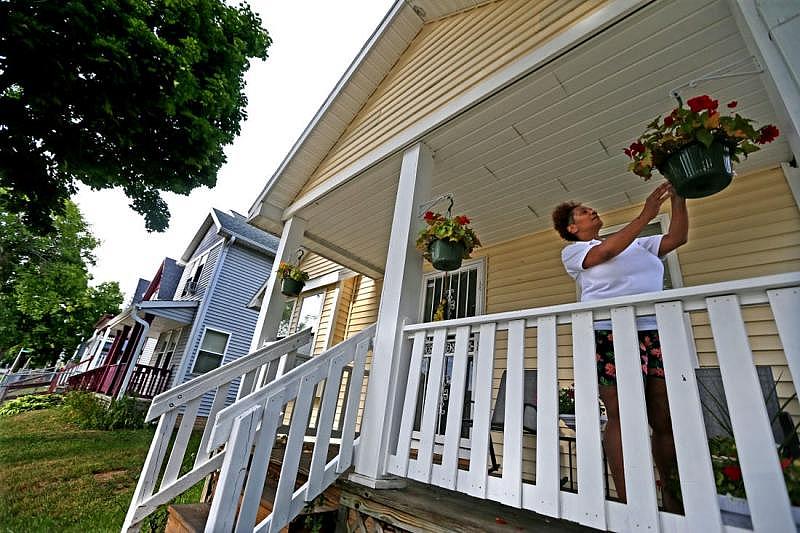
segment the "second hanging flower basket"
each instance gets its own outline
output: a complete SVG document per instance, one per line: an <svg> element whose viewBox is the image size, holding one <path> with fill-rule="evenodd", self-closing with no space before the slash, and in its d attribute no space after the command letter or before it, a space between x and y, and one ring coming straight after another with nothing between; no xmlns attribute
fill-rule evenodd
<svg viewBox="0 0 800 533"><path fill-rule="evenodd" d="M416 246L426 260L430 261L434 268L441 271L450 271L460 269L463 259L469 259L472 251L481 244L473 229L469 227L470 219L466 216L449 217L429 211L422 216L426 225L420 232L416 242Z"/></svg>
<svg viewBox="0 0 800 533"><path fill-rule="evenodd" d="M623 151L632 159L628 169L646 180L652 176L652 172L655 168L670 181L678 194L687 198L700 198L719 192L729 185L733 177L732 162L739 162L741 157L759 150L759 146L773 141L780 133L775 125L767 125L755 130L751 120L737 114L722 116L718 109L720 103L707 95L703 95L688 99L686 108L681 104L662 120L660 116L648 125L643 135ZM735 100L726 105L730 111L738 106Z"/></svg>

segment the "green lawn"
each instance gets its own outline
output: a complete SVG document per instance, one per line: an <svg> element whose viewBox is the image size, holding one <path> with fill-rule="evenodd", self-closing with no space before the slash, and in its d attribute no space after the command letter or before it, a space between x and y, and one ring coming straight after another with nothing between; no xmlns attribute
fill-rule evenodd
<svg viewBox="0 0 800 533"><path fill-rule="evenodd" d="M0 418L0 533L59 531L92 532L119 531L153 435L153 430L102 431L78 429L65 421L59 408L25 413L7 418ZM166 517L165 509L161 509L142 530L156 530L163 527ZM201 484L182 497L181 501L198 501Z"/></svg>

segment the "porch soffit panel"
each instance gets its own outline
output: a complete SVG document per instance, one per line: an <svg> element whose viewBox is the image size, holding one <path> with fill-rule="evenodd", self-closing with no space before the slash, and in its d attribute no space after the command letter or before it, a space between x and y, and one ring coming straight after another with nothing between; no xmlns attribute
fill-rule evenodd
<svg viewBox="0 0 800 533"><path fill-rule="evenodd" d="M550 211L559 202L571 199L587 202L603 212L641 203L660 178L647 182L627 171L627 160L622 151L656 115L668 112L675 105L668 90L720 68L735 64L748 54L725 0L705 4L683 3L653 3L543 68L527 76L434 131L422 140L434 150L435 171L432 198L447 191L456 193L455 214L469 214L484 244L494 244L550 228ZM309 221L308 231L320 240L356 255L360 260L382 268L385 264L401 158L397 153L303 209L302 216ZM686 98L696 94L710 93L722 102L737 99L741 113L763 124L777 121L760 76L746 76L702 83L696 90L684 92ZM788 145L780 138L737 166L739 174L775 165L791 157Z"/></svg>
<svg viewBox="0 0 800 533"><path fill-rule="evenodd" d="M325 182L363 156L424 117L433 113L455 97L568 28L606 3L606 0L581 1L577 0L504 0L484 5L425 25L359 112L299 193L299 197Z"/></svg>

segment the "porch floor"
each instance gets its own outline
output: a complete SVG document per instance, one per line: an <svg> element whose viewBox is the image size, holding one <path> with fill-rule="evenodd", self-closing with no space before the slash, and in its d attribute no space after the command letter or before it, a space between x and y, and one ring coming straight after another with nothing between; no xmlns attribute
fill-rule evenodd
<svg viewBox="0 0 800 533"><path fill-rule="evenodd" d="M438 533L442 532L499 532L520 531L563 532L596 531L577 524L544 516L528 511L505 506L496 502L476 498L460 493L408 480L407 486L401 489L388 489L374 490L341 478L336 484L341 490L340 507L354 510L402 530Z"/></svg>

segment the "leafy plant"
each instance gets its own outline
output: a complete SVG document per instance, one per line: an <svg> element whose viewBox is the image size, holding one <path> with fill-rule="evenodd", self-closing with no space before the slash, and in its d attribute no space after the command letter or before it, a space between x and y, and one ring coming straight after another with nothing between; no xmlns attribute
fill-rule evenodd
<svg viewBox="0 0 800 533"><path fill-rule="evenodd" d="M126 429L140 429L145 427L144 411L134 398L124 397L106 404L96 396L87 392L69 392L65 398L64 405L67 418L76 425L83 429L113 430Z"/></svg>
<svg viewBox="0 0 800 533"><path fill-rule="evenodd" d="M723 398L718 397L711 388L699 379L698 384L707 392L713 406L705 406L704 412L709 414L727 434L709 438L709 447L718 494L728 494L735 497L746 498L743 479L733 432L733 427ZM791 504L796 506L800 505L800 458L792 456L792 447L800 424L796 424L785 436L782 442L777 443L777 450ZM798 396L795 392L781 404L770 421L771 426L777 421L790 402ZM777 386L782 374L780 374L765 397L765 402L768 406L772 400L777 397Z"/></svg>
<svg viewBox="0 0 800 533"><path fill-rule="evenodd" d="M50 394L52 395L25 395L5 402L0 408L0 417L7 417L16 415L21 413L38 410L52 408L61 405L63 398L61 395Z"/></svg>
<svg viewBox="0 0 800 533"><path fill-rule="evenodd" d="M681 106L674 109L663 120L657 116L647 127L644 133L623 152L632 160L627 169L648 180L654 168L660 170L668 158L686 146L699 142L708 148L715 142L724 143L730 150L731 160L740 162L740 156L745 156L760 149L758 145L771 142L780 135L778 128L773 125L766 125L757 130L753 125L753 121L735 113L731 116L723 116L718 110L719 102L706 95L702 95L689 99L686 107ZM727 103L727 108L733 110L739 105L735 100Z"/></svg>
<svg viewBox="0 0 800 533"><path fill-rule="evenodd" d="M277 272L281 279L291 279L303 283L309 280L309 274L298 267L300 266L285 262L281 262Z"/></svg>
<svg viewBox="0 0 800 533"><path fill-rule="evenodd" d="M575 392L573 387L565 387L559 389L559 414L575 414Z"/></svg>
<svg viewBox="0 0 800 533"><path fill-rule="evenodd" d="M439 213L428 211L423 216L426 225L420 232L416 242L416 246L426 260L431 261L430 246L435 240L446 240L452 242L460 243L464 245L463 259L469 259L474 248L482 246L474 230L469 225L471 221L466 215L462 215L454 217L447 217Z"/></svg>

